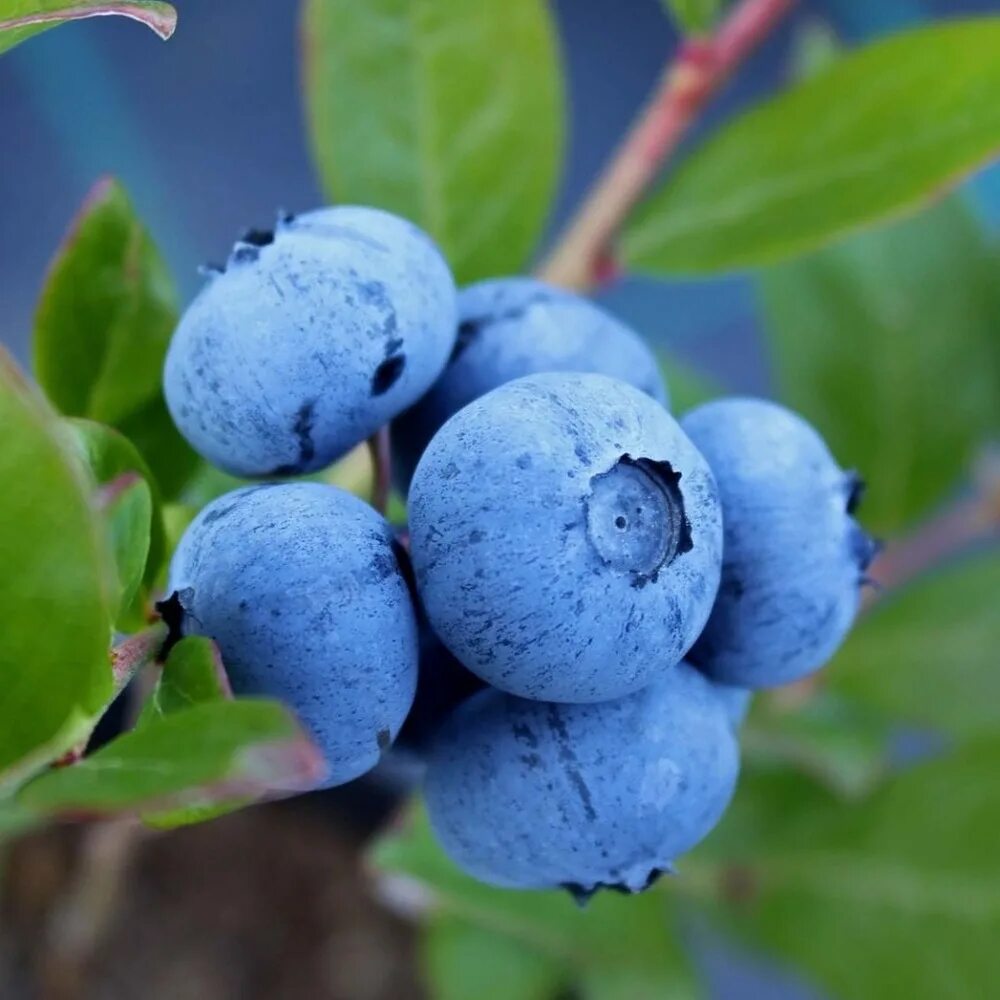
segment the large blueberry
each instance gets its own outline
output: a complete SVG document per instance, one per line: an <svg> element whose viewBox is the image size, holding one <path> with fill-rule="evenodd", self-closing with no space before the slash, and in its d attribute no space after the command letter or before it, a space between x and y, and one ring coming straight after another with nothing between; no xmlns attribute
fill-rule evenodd
<svg viewBox="0 0 1000 1000"><path fill-rule="evenodd" d="M394 421L392 431L394 474L398 487L407 490L418 460L432 437L449 417L475 399L515 378L541 372L572 371L602 373L630 383L666 406L668 395L654 354L634 332L600 307L581 297L528 277L511 277L483 281L460 290L458 298L459 323L457 340L447 367L427 394Z"/></svg>
<svg viewBox="0 0 1000 1000"><path fill-rule="evenodd" d="M215 638L236 694L275 696L292 706L328 758L330 786L348 781L372 768L397 734L413 701L417 673L418 643L416 616L401 564L405 558L385 520L360 500L334 487L314 482L252 486L224 495L203 509L186 531L171 562L170 583L184 608L183 631Z"/></svg>
<svg viewBox="0 0 1000 1000"><path fill-rule="evenodd" d="M375 209L346 206L324 209L282 221L274 233L251 233L237 243L223 272L214 274L183 315L167 354L164 382L167 403L176 425L197 451L220 468L241 476L289 475L322 469L422 396L444 367L455 340L456 308L454 283L447 265L430 239L409 222Z"/></svg>
<svg viewBox="0 0 1000 1000"><path fill-rule="evenodd" d="M593 705L564 705L524 700L492 690L475 695L456 710L433 748L424 788L431 824L444 849L457 864L481 881L509 888L538 889L564 886L583 896L603 886L639 891L712 830L731 800L739 768L738 747L727 713L712 683L682 662L668 669L648 688L625 698Z"/></svg>
<svg viewBox="0 0 1000 1000"><path fill-rule="evenodd" d="M461 662L489 683L514 694L551 701L590 702L621 696L641 687L678 662L702 629L715 596L721 564L721 520L714 481L706 463L662 405L632 386L601 375L560 373L526 376L494 390L453 415L428 446L414 476L409 504L412 554L419 589L432 627Z"/></svg>
<svg viewBox="0 0 1000 1000"><path fill-rule="evenodd" d="M797 415L776 404L758 399L732 398L704 404L683 417L682 426L711 465L718 484L725 527L722 581L711 618L688 658L716 680L753 689L792 682L825 664L847 633L858 609L860 587L875 547L851 515L859 494L858 476L841 470L818 433Z"/></svg>

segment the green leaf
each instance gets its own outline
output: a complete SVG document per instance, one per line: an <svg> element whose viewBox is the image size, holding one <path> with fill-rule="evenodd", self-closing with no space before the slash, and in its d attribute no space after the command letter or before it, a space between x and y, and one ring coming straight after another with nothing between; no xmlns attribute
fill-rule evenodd
<svg viewBox="0 0 1000 1000"><path fill-rule="evenodd" d="M628 897L608 892L598 894L582 909L564 892L520 892L490 888L458 871L437 845L422 808L414 808L405 825L374 845L373 861L388 873L387 892L393 890L393 878L401 875L420 883L429 891L434 914L462 921L536 955L535 970L544 968L564 982L614 981L626 978L648 984L650 992L632 994L633 1000L656 996L692 1000L702 995L693 970L678 941L677 920L669 893L650 892Z"/></svg>
<svg viewBox="0 0 1000 1000"><path fill-rule="evenodd" d="M166 546L162 501L156 479L134 445L122 434L106 426L89 420L72 419L67 421L82 456L98 485L105 486L126 473L138 473L149 486L152 503L149 550L143 578L148 587L156 581L165 558Z"/></svg>
<svg viewBox="0 0 1000 1000"><path fill-rule="evenodd" d="M206 807L237 798L249 800L275 794L302 791L311 787L322 777L322 758L284 707L274 702L248 699L236 701L212 701L169 714L118 738L76 764L43 774L22 788L17 801L26 808L51 815L103 815Z"/></svg>
<svg viewBox="0 0 1000 1000"><path fill-rule="evenodd" d="M887 719L863 703L859 704L824 693L813 696L797 709L791 710L767 698L758 698L752 715L741 732L741 741L747 762L759 766L791 767L812 777L843 798L858 799L871 792L889 773L892 728Z"/></svg>
<svg viewBox="0 0 1000 1000"><path fill-rule="evenodd" d="M1000 18L983 18L930 25L882 40L838 59L826 71L739 118L705 143L638 212L627 228L623 244L623 259L631 269L659 273L705 273L771 263L817 247L862 226L916 208L989 160L1000 147Z"/></svg>
<svg viewBox="0 0 1000 1000"><path fill-rule="evenodd" d="M217 645L210 639L199 636L190 636L182 639L172 648L158 680L137 721L137 728L144 727L167 715L207 702L232 700L232 693ZM251 801L244 796L205 805L147 814L142 819L149 825L164 830L206 821L236 810Z"/></svg>
<svg viewBox="0 0 1000 1000"><path fill-rule="evenodd" d="M63 22L102 15L120 15L143 23L164 40L169 39L175 30L177 17L176 12L170 4L153 0L46 0L0 0L0 53L4 52L30 37Z"/></svg>
<svg viewBox="0 0 1000 1000"><path fill-rule="evenodd" d="M554 28L544 0L512 0L484 3L461 0L306 0L303 32L306 104L314 155L326 193L331 199L378 206L396 212L425 228L438 240L460 282L518 271L533 250L546 220L558 177L563 135L561 76Z"/></svg>
<svg viewBox="0 0 1000 1000"><path fill-rule="evenodd" d="M150 543L150 529L152 514L152 500L149 484L136 473L125 473L98 493L98 506L105 520L117 569L120 595L116 624L123 630L126 626L140 628L143 623L142 604L134 608L146 566Z"/></svg>
<svg viewBox="0 0 1000 1000"><path fill-rule="evenodd" d="M718 16L721 6L721 0L662 0L668 13L672 16L683 33L696 35L708 33L712 28Z"/></svg>
<svg viewBox="0 0 1000 1000"><path fill-rule="evenodd" d="M896 226L864 234L804 259L765 272L760 285L777 381L784 400L817 426L842 464L860 469L869 485L860 513L866 525L880 535L895 533L928 512L954 488L980 443L997 430L1000 413L1000 342L995 329L1000 310L1000 261L958 201L948 201Z"/></svg>
<svg viewBox="0 0 1000 1000"><path fill-rule="evenodd" d="M57 418L24 380L0 348L0 483L0 568L0 616L0 786L13 784L61 753L87 732L91 716L101 709L113 685L108 650L115 592L114 572L102 525L91 504L91 488Z"/></svg>
<svg viewBox="0 0 1000 1000"><path fill-rule="evenodd" d="M1000 648L1000 617L997 613L997 596L1000 592L1000 551L993 548L924 578L904 590L886 597L859 623L827 673L834 689L906 722L964 739L996 731L996 707L1000 702L1000 672L997 668L997 652Z"/></svg>
<svg viewBox="0 0 1000 1000"><path fill-rule="evenodd" d="M517 942L455 917L445 915L428 923L423 936L422 945L424 971L434 1000L506 1000L551 1000L558 995L563 982L563 972L559 964L548 957Z"/></svg>
<svg viewBox="0 0 1000 1000"><path fill-rule="evenodd" d="M169 500L178 498L196 471L205 464L178 432L161 395L157 395L142 408L121 421L118 427L136 446L143 456L147 457L162 495Z"/></svg>
<svg viewBox="0 0 1000 1000"><path fill-rule="evenodd" d="M68 416L86 417L118 428L135 443L154 472L165 495L174 495L179 470L193 468L190 450L169 422L161 390L163 360L176 319L176 293L164 264L119 183L105 178L92 189L51 265L37 309L34 336L35 369L38 380L53 403Z"/></svg>
<svg viewBox="0 0 1000 1000"><path fill-rule="evenodd" d="M746 775L720 831L689 863L694 881L722 895L715 912L740 936L802 970L833 996L864 1000L900 996L922 1000L981 995L983 986L1000 978L1000 854L996 847L996 830L1000 820L1000 738L993 735L950 755L905 771L862 804L848 809L809 780L787 773ZM708 878L707 860L720 867Z"/></svg>
<svg viewBox="0 0 1000 1000"><path fill-rule="evenodd" d="M142 727L158 719L200 703L232 699L232 694L217 646L211 639L199 636L190 636L182 639L173 646L157 682L140 715L137 726Z"/></svg>

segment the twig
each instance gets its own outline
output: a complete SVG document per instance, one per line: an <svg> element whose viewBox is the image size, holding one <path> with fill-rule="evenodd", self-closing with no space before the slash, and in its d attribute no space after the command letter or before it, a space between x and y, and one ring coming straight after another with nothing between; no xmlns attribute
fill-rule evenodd
<svg viewBox="0 0 1000 1000"><path fill-rule="evenodd" d="M675 150L704 107L745 58L762 42L794 5L795 0L740 0L712 37L685 40L673 63L666 69L658 87L598 181L539 270L540 277L557 285L583 290L609 279L615 270L611 254L611 245L624 219Z"/></svg>
<svg viewBox="0 0 1000 1000"><path fill-rule="evenodd" d="M872 565L870 575L881 591L891 591L902 586L975 544L997 538L1000 534L1000 456L989 452L980 463L975 475L975 489L972 495L957 501L929 520L909 536L889 544ZM864 606L869 607L878 600L879 589L871 589L866 594Z"/></svg>
<svg viewBox="0 0 1000 1000"><path fill-rule="evenodd" d="M371 457L373 469L372 506L383 515L386 511L391 484L391 460L389 426L385 425L367 440Z"/></svg>

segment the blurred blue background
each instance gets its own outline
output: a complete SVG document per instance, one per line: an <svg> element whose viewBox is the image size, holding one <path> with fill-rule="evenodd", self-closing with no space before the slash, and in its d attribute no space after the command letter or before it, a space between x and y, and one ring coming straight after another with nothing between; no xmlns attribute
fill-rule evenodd
<svg viewBox="0 0 1000 1000"><path fill-rule="evenodd" d="M198 288L197 264L222 256L235 236L249 225L269 224L277 208L300 211L321 201L309 159L298 92L297 4L258 0L177 1L180 27L167 45L132 23L114 17L78 22L40 36L0 59L0 132L4 140L0 185L0 338L25 358L34 304L47 261L80 201L97 176L110 171L122 179L171 264L185 300ZM557 227L594 177L678 40L658 0L558 0L554 4L570 80L570 137L561 192L551 225ZM768 378L755 343L754 305L749 281L738 277L721 281L669 283L627 280L605 295L609 305L654 341L670 343L680 356L699 362L737 390L763 390ZM786 82L790 55L805 25L823 20L848 44L932 17L1000 10L1000 0L805 0L783 29L762 48L714 104L701 132ZM1000 227L1000 169L979 176L968 188L988 223Z"/></svg>

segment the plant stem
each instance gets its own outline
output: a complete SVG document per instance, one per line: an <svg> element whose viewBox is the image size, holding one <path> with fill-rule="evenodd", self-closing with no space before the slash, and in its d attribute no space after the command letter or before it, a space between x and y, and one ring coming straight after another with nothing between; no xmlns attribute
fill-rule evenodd
<svg viewBox="0 0 1000 1000"><path fill-rule="evenodd" d="M972 495L957 501L926 522L910 535L888 545L872 565L870 575L881 591L890 591L902 586L975 544L996 539L1000 536L1000 456L987 453L974 475L975 489ZM864 607L868 607L878 600L879 589L866 592Z"/></svg>
<svg viewBox="0 0 1000 1000"><path fill-rule="evenodd" d="M372 506L380 513L384 515L386 511L391 484L391 468L390 435L389 426L385 425L368 439L368 446L370 451L373 469Z"/></svg>
<svg viewBox="0 0 1000 1000"><path fill-rule="evenodd" d="M705 106L735 70L792 8L796 0L740 0L711 37L686 39L672 63L666 69L657 88L597 182L538 271L543 280L583 291L610 279L616 273L610 247L629 212L672 155Z"/></svg>

